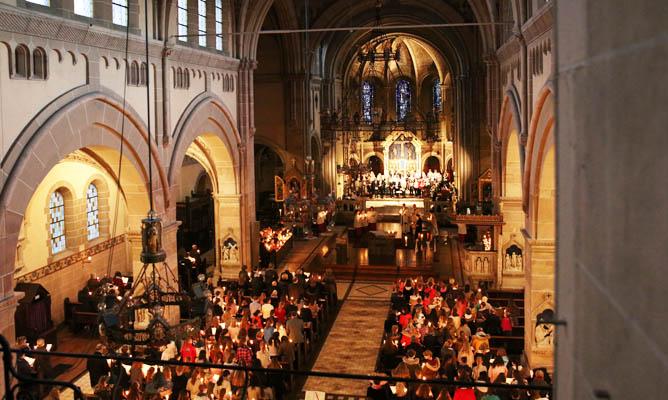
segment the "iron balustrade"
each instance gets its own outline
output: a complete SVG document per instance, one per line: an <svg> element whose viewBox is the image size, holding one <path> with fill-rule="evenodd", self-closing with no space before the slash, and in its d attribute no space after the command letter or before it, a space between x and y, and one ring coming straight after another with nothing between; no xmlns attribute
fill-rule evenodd
<svg viewBox="0 0 668 400"><path fill-rule="evenodd" d="M2 357L4 365L5 387L5 400L23 399L14 395L14 391L22 385L36 384L68 388L73 390L75 399L79 400L85 398L79 387L70 382L51 380L39 379L19 374L13 364L12 353L21 354L30 356L35 355L81 359L109 360L128 363L139 362L154 366L185 366L195 368L211 368L244 371L246 383L244 388L248 387L249 376L248 372L261 372L267 374L276 374L286 376L299 376L372 381L377 380L398 383L396 382L470 388L475 387L483 387L510 390L514 389L552 393L553 389L552 385L512 384L471 381L455 381L443 379L425 379L392 377L383 375L351 374L334 372L285 369L261 368L236 365L218 364L206 362L188 362L141 358L112 355L102 355L78 353L70 353L54 351L43 351L11 348L5 337L0 334L0 344L2 348ZM12 383L12 376L19 382ZM241 400L245 398L245 393L242 393ZM114 395L114 399L120 398Z"/></svg>

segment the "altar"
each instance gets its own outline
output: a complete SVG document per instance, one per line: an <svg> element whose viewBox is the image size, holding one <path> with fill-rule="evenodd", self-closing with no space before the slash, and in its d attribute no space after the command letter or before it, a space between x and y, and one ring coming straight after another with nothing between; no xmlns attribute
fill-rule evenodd
<svg viewBox="0 0 668 400"><path fill-rule="evenodd" d="M366 208L375 207L373 208L377 210L386 207L400 207L405 204L407 208L411 208L415 205L419 210L424 208L424 198L409 197L407 198L371 198L366 200L365 203Z"/></svg>
<svg viewBox="0 0 668 400"><path fill-rule="evenodd" d="M397 173L404 175L411 175L422 170L421 160L422 142L418 139L410 132L399 131L391 134L387 137L383 143L384 153L384 158L387 163L387 171L391 174Z"/></svg>

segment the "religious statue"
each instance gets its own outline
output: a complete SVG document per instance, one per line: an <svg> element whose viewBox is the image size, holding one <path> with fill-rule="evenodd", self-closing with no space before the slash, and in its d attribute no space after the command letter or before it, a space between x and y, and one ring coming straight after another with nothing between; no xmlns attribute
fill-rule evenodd
<svg viewBox="0 0 668 400"><path fill-rule="evenodd" d="M238 262L239 260L239 251L238 247L236 243L234 243L230 249L229 254L229 260L233 262Z"/></svg>
<svg viewBox="0 0 668 400"><path fill-rule="evenodd" d="M535 329L535 343L536 347L549 347L553 344L554 328L554 324L539 323Z"/></svg>
<svg viewBox="0 0 668 400"><path fill-rule="evenodd" d="M151 226L147 234L147 238L148 250L152 253L157 253L159 249L159 237L157 228L155 226Z"/></svg>

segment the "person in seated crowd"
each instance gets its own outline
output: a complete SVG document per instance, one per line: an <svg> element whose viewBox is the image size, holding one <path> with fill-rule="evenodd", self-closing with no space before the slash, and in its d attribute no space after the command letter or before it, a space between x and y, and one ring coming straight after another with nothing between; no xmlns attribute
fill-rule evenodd
<svg viewBox="0 0 668 400"><path fill-rule="evenodd" d="M498 312L490 303L484 288L474 289L467 285L462 288L454 279L445 280L417 278L396 281L393 286L390 310L384 324L385 330L384 343L380 351L379 370L396 378L414 378L422 380L435 380L439 379L471 383L455 386L406 385L408 395L398 395L398 385L394 386L393 397L453 400L488 400L525 399L542 395L546 391L495 389L480 385L492 383L503 385L507 383L549 385L547 371L541 369L534 371L533 380L528 380L527 368L516 359L509 358L504 347L492 349L490 343L491 336L502 334L501 319L497 317L499 330L493 317ZM504 318L509 318L509 312L504 312Z"/></svg>

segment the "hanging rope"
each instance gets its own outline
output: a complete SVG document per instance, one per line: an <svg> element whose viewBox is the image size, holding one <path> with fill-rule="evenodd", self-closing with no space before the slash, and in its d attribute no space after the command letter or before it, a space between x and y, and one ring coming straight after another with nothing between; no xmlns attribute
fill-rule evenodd
<svg viewBox="0 0 668 400"><path fill-rule="evenodd" d="M149 195L150 211L154 211L153 194L152 160L151 147L151 143L152 139L151 130L150 93L150 75L149 46L149 42L148 9L148 0L144 0L145 37L145 54L147 67L146 86L146 96L147 118L147 135L148 153Z"/></svg>
<svg viewBox="0 0 668 400"><path fill-rule="evenodd" d="M122 116L118 166L118 171L115 178L116 188L116 197L114 207L114 218L113 218L110 238L112 239L116 237L120 204L121 196L121 187L122 165L124 147L125 127L126 100L128 80L128 73L129 35L129 20L126 24L125 35L125 46L124 50L125 68L122 102ZM113 263L114 251L116 246L112 246L109 250L107 270L107 276L111 276L111 270Z"/></svg>

